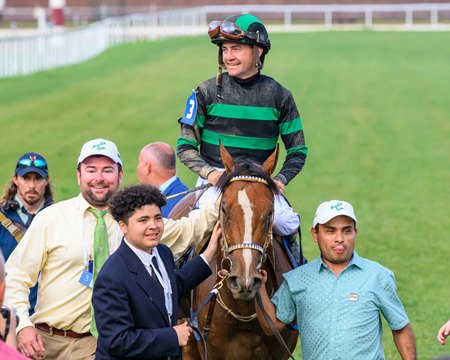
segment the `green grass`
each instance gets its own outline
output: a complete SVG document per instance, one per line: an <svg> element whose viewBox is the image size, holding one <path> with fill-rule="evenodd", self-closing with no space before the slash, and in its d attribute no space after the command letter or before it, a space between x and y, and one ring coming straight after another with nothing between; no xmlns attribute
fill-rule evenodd
<svg viewBox="0 0 450 360"><path fill-rule="evenodd" d="M306 254L311 260L319 253L308 232L315 208L320 202L334 198L348 200L354 204L359 221L358 251L360 255L380 262L395 272L399 292L409 315L417 339L419 359L431 359L450 350L439 345L436 339L437 329L450 317L449 246L450 123L447 118L450 111L450 33L325 32L327 33L272 34L273 47L267 58L264 73L274 77L292 91L302 114L309 154L305 169L287 188L287 196L302 217L303 241ZM186 98L197 84L215 74L217 51L205 36L120 46L84 64L24 77L0 80L0 122L2 138L0 183L6 183L12 174L17 156L31 149L46 155L58 200L74 196L78 190L75 178L76 161L81 145L90 138L103 137L117 142L124 161L125 184L136 182L135 168L139 149L148 142L162 140L174 145L179 131L177 120L183 113ZM389 329L385 327L385 350L387 359L399 359ZM180 164L179 173L188 185L194 185L195 176Z"/></svg>

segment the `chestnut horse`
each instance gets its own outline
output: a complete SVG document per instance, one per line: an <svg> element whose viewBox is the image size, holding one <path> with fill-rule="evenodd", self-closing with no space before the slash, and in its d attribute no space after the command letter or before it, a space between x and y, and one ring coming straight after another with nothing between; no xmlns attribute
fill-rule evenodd
<svg viewBox="0 0 450 360"><path fill-rule="evenodd" d="M251 163L236 163L221 144L220 150L226 173L219 181L217 185L221 190L221 197L219 213L219 219L222 229L221 247L216 262L211 265L214 273L191 293L191 308L194 312L204 301L214 287L218 290L216 300L208 304L198 315L198 328L205 333L208 360L286 359L290 357L274 336L266 336L259 324L255 308L255 296L262 284L259 269L264 268L268 273L267 289L270 296L282 283L282 274L292 268L278 241L272 239L272 228L274 208L274 195L278 190L270 176L275 168L278 154L278 148L261 166ZM183 348L183 359L202 359L204 354L203 343L192 338L188 345ZM281 334L290 351L295 349L299 332L286 329Z"/></svg>

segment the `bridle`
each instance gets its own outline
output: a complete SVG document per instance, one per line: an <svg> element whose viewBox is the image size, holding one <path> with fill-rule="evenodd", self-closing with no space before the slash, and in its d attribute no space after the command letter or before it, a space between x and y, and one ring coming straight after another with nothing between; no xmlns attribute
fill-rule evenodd
<svg viewBox="0 0 450 360"><path fill-rule="evenodd" d="M257 269L259 270L266 259L267 255L266 251L269 245L271 244L273 237L272 233L273 215L272 216L268 232L265 240L263 246L253 243L242 243L236 244L229 246L228 241L224 231L222 234L221 248L223 257L221 265L221 269L223 269L223 262L227 259L232 266L232 261L229 255L236 250L243 249L247 249L256 251L260 253L261 255L260 261L258 262ZM268 182L264 179L256 176L235 176L228 182L240 181L255 182L262 183L268 186ZM222 229L224 229L223 222L223 217L219 211L219 217Z"/></svg>
<svg viewBox="0 0 450 360"><path fill-rule="evenodd" d="M224 262L228 260L231 269L233 264L230 255L233 251L247 249L255 251L261 254L257 267L258 271L261 268L267 257L267 250L272 241L273 237L272 233L273 215L272 216L267 235L263 245L252 243L243 243L235 244L230 246L224 230L222 233L221 249L222 253L222 259L219 274L224 268ZM217 293L217 301L222 308L229 314L236 319L242 322L250 322L256 318L256 313L246 316L244 316L237 314L226 305L218 291ZM264 184L269 186L267 181L261 177L253 176L236 176L231 178L228 184L232 182L239 181L255 182ZM222 229L224 229L223 222L223 217L221 211L219 213L219 218L221 223ZM225 280L229 276L228 272L221 281Z"/></svg>

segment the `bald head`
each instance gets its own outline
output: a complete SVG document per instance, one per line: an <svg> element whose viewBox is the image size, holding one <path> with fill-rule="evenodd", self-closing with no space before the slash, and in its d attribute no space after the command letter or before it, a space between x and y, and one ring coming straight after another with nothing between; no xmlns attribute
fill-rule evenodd
<svg viewBox="0 0 450 360"><path fill-rule="evenodd" d="M138 161L137 173L140 184L146 184L155 186L159 186L171 178L176 175L176 158L174 152L169 144L162 142L154 142L143 147L140 153Z"/></svg>
<svg viewBox="0 0 450 360"><path fill-rule="evenodd" d="M162 167L175 171L176 160L174 152L169 144L162 142L155 142L145 146L141 151L144 155L147 158L158 163Z"/></svg>

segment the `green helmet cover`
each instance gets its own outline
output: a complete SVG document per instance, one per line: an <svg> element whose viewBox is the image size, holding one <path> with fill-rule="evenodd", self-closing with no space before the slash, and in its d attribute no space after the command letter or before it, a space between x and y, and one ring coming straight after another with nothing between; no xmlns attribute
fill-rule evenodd
<svg viewBox="0 0 450 360"><path fill-rule="evenodd" d="M251 45L255 45L263 48L265 55L270 49L270 41L268 37L268 33L263 23L258 18L253 15L249 14L244 14L240 15L235 15L227 17L223 22L230 22L234 23L245 32L244 38L237 42L242 42ZM219 45L225 41L231 41L223 36L219 36L211 40L215 44Z"/></svg>

